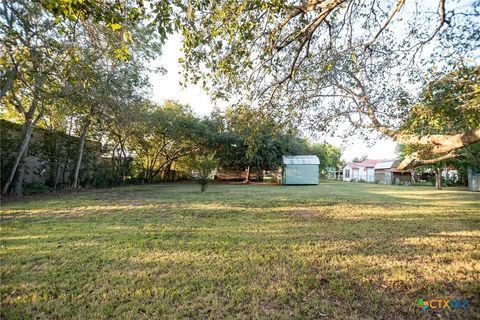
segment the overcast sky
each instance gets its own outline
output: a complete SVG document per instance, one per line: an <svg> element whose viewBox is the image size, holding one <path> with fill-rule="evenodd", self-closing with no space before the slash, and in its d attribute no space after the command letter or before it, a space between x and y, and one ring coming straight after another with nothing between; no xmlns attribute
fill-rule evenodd
<svg viewBox="0 0 480 320"><path fill-rule="evenodd" d="M151 74L151 80L153 88L153 100L161 103L167 99L172 99L191 106L194 111L200 115L206 115L210 113L215 105L209 98L200 86L190 85L186 88L182 88L179 83L181 78L180 75L181 67L178 60L181 55L181 39L179 35L172 35L166 42L163 48L163 53L161 58L154 62L155 67L161 66L167 70L166 75ZM395 157L395 150L396 144L391 139L379 140L374 144L369 146L366 142L354 137L345 143L339 138L332 138L328 137L316 141L329 143L337 146L341 148L343 152L343 160L350 161L355 157L359 157L366 155L371 159L391 159ZM225 105L217 105L221 108Z"/></svg>

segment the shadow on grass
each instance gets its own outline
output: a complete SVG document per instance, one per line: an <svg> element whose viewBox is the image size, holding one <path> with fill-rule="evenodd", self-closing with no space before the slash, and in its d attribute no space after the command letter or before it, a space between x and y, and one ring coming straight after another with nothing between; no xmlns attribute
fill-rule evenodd
<svg viewBox="0 0 480 320"><path fill-rule="evenodd" d="M326 190L322 196L317 196L319 189L300 188L298 194L292 195L279 188L267 191L263 188L252 191L227 190L228 197L217 193L201 197L187 187L178 187L159 196L149 188L143 198L130 189L131 198L102 195L85 203L76 198L69 203L59 202L47 208L44 204L13 205L2 212L2 318L191 318L237 318L316 319L326 316L337 319L409 319L423 315L415 307L416 299L470 298L472 306L464 311L451 311L449 316L467 319L478 315L479 220L475 210L467 206L426 206L411 199L412 203L400 201L393 195L373 195L375 199L364 197L362 201L342 201L351 195L355 200L360 194L341 185L346 193L332 199L327 196L335 190ZM380 189L364 189L372 194Z"/></svg>

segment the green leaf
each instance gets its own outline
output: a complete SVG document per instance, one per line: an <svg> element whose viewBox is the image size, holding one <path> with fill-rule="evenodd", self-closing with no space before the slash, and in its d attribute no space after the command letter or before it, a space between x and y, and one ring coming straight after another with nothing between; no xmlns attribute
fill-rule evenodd
<svg viewBox="0 0 480 320"><path fill-rule="evenodd" d="M121 25L117 23L114 23L109 26L113 29L112 30L116 31L115 30L121 29Z"/></svg>

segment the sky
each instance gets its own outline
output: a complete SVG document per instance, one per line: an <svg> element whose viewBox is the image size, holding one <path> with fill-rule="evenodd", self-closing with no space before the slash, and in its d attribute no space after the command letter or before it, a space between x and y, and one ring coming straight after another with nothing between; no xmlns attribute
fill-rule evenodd
<svg viewBox="0 0 480 320"><path fill-rule="evenodd" d="M208 115L216 105L222 109L225 105L213 103L205 91L200 86L190 84L184 89L180 84L181 77L180 75L181 67L178 60L181 56L181 35L175 34L168 39L163 47L163 53L161 57L152 63L151 67L163 67L167 71L165 75L151 73L150 76L153 89L152 99L157 102L162 103L166 100L170 99L175 100L181 103L190 105L194 111L199 115ZM370 159L391 159L395 158L395 149L397 144L390 139L377 140L374 144L368 144L360 138L354 137L345 141L338 137L326 137L319 140L309 139L313 142L326 142L341 148L343 160L350 161L355 157L359 157L366 156Z"/></svg>

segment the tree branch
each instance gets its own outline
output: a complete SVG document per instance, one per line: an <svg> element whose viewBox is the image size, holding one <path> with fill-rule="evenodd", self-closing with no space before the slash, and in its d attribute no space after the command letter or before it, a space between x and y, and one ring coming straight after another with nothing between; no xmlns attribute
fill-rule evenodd
<svg viewBox="0 0 480 320"><path fill-rule="evenodd" d="M371 41L368 42L365 47L364 51L366 51L377 39L380 35L390 23L395 15L400 11L403 6L405 2L405 0L398 0L396 5L392 12L390 14L387 20L384 24L376 34Z"/></svg>
<svg viewBox="0 0 480 320"><path fill-rule="evenodd" d="M440 154L450 152L464 147L467 145L480 141L480 128L478 129L474 129L463 133L452 135L429 135L425 136L409 135L405 135L397 134L395 140L400 143L418 145L433 145L431 152L434 154Z"/></svg>
<svg viewBox="0 0 480 320"><path fill-rule="evenodd" d="M403 170L408 168L412 168L424 165L427 165L437 163L437 162L449 159L454 158L458 156L455 151L453 151L445 155L430 159L421 159L420 157L420 153L416 152L408 156L401 162L397 168L398 169Z"/></svg>

